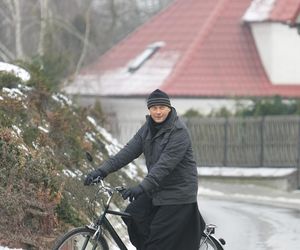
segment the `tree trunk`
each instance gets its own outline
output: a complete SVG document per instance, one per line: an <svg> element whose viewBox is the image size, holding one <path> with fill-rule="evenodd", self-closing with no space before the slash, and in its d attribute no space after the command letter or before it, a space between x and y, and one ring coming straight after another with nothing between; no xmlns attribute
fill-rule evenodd
<svg viewBox="0 0 300 250"><path fill-rule="evenodd" d="M22 45L21 20L20 1L21 0L13 0L14 10L12 14L15 26L15 38L16 54L16 58L20 59L24 59L23 47Z"/></svg>
<svg viewBox="0 0 300 250"><path fill-rule="evenodd" d="M40 4L40 11L41 19L40 28L39 39L38 50L38 54L41 56L43 56L45 51L44 48L44 41L46 33L47 22L48 18L48 0L39 0Z"/></svg>
<svg viewBox="0 0 300 250"><path fill-rule="evenodd" d="M90 32L90 28L91 24L90 23L90 18L91 6L92 1L91 1L88 6L85 14L85 34L83 42L83 46L80 57L79 58L77 65L76 64L75 76L77 75L82 66L84 58L86 54L89 41Z"/></svg>

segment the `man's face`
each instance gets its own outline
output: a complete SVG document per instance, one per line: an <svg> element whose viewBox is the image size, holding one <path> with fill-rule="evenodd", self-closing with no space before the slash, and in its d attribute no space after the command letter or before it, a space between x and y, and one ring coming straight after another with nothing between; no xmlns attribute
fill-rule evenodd
<svg viewBox="0 0 300 250"><path fill-rule="evenodd" d="M171 110L170 108L166 106L156 105L151 107L150 107L149 111L152 118L156 123L162 123L166 119L168 115Z"/></svg>

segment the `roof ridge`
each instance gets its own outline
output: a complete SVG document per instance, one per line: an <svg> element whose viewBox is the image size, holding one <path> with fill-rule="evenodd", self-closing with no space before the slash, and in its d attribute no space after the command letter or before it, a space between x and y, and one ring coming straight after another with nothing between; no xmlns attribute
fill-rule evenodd
<svg viewBox="0 0 300 250"><path fill-rule="evenodd" d="M217 16L223 8L224 7L226 7L226 3L230 0L220 0L215 7L207 19L205 23L199 33L196 35L194 40L187 50L182 59L176 64L174 69L169 78L167 78L167 81L162 84L162 87L166 86L171 82L172 82L174 78L178 75L180 71L186 63L190 58L195 48L201 44L207 34L211 29L212 28Z"/></svg>

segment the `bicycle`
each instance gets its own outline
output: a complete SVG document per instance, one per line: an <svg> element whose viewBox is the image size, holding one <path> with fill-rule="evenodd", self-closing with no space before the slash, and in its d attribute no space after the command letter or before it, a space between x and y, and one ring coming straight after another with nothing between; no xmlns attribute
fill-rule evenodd
<svg viewBox="0 0 300 250"><path fill-rule="evenodd" d="M90 202L90 205L96 201L96 197L99 197L102 192L108 194L108 198L102 212L91 224L81 227L73 229L62 236L54 245L53 250L107 250L111 249L105 237L109 234L117 246L121 250L129 250L126 246L112 224L107 217L108 214L115 216L119 216L123 218L131 218L131 215L125 212L112 210L110 209L110 205L115 193L121 193L124 189L124 187L111 187L105 184L103 180L99 179L94 182L99 184L98 189L96 193L95 200ZM211 224L206 226L201 238L199 250L223 250L222 245L226 245L224 239L217 239L213 236L216 226Z"/></svg>

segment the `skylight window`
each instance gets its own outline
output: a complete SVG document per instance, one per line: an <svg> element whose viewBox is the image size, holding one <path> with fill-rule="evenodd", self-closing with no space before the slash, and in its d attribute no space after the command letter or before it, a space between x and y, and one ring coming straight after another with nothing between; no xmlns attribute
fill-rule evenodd
<svg viewBox="0 0 300 250"><path fill-rule="evenodd" d="M156 51L165 45L165 43L163 42L156 42L147 46L147 48L139 55L133 60L128 67L128 71L131 73L133 73L139 69L145 62L151 58L152 55L156 53Z"/></svg>

